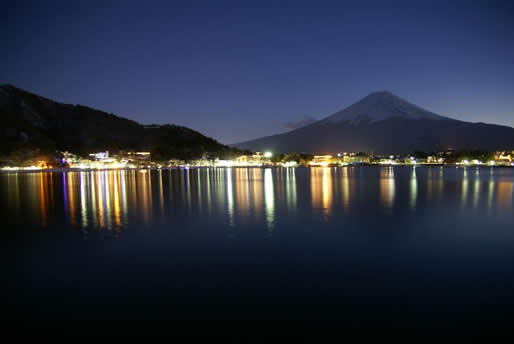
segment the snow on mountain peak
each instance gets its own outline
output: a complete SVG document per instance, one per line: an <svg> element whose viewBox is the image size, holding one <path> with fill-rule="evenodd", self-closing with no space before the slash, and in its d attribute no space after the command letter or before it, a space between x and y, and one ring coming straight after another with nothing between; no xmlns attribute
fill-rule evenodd
<svg viewBox="0 0 514 344"><path fill-rule="evenodd" d="M448 118L436 114L404 100L388 91L379 91L370 94L359 101L340 111L326 118L323 122L333 123L337 122L348 121L353 123L357 123L361 121L378 122L393 117L400 117L408 119L421 119L444 120Z"/></svg>

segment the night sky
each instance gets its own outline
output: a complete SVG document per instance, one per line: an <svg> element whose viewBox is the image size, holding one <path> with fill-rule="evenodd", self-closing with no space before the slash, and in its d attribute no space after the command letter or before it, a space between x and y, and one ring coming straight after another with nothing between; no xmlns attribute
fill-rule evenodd
<svg viewBox="0 0 514 344"><path fill-rule="evenodd" d="M474 122L480 121L514 126L514 1L374 2L268 1L167 1L159 3L150 1L26 1L3 2L0 13L2 52L0 56L0 84L8 83L61 102L86 105L145 123L173 123L188 126L224 143L232 143L284 131L311 120L324 118L376 90L388 90L418 105L442 115Z"/></svg>

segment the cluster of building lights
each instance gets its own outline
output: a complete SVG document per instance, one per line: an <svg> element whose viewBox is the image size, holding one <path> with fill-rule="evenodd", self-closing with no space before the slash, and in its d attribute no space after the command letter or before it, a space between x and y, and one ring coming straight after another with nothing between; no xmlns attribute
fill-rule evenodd
<svg viewBox="0 0 514 344"><path fill-rule="evenodd" d="M251 155L242 155L232 160L212 159L201 159L190 161L170 160L164 165L154 163L150 160L151 152L129 152L117 157L110 156L108 151L89 154L89 159L83 159L65 151L61 162L70 168L83 170L92 169L124 169L147 168L164 168L221 167L268 167L272 166L287 167L296 167L300 163L294 160L286 161L272 161L273 153L268 151L263 153L258 152ZM402 157L392 155L375 159L371 162L370 157L353 153L339 153L335 156L331 155L315 155L307 164L312 167L345 166L353 164L404 165L423 165L444 164L446 159L443 153L438 153L438 156L429 156L425 159L419 160L412 156ZM514 151L512 152L497 152L494 159L486 162L475 159L471 160L465 159L455 163L458 166L514 166ZM2 167L3 171L34 170L41 170L52 167L44 161L39 161L37 165L22 167Z"/></svg>
<svg viewBox="0 0 514 344"><path fill-rule="evenodd" d="M9 166L5 167L0 168L5 171L11 171L26 170L30 171L31 170L40 170L44 169L44 167L36 166L17 167L12 167Z"/></svg>

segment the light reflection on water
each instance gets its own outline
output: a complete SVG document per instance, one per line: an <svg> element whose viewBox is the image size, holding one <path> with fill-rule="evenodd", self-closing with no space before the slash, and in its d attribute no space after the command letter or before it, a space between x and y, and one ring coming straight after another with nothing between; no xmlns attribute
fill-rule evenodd
<svg viewBox="0 0 514 344"><path fill-rule="evenodd" d="M411 210L415 210L416 206L417 198L417 186L416 167L412 168L412 169L410 181L410 202L409 202Z"/></svg>
<svg viewBox="0 0 514 344"><path fill-rule="evenodd" d="M383 167L380 172L380 200L383 207L387 213L392 214L392 209L394 205L395 197L395 184L394 167Z"/></svg>
<svg viewBox="0 0 514 344"><path fill-rule="evenodd" d="M313 210L320 210L321 214L327 219L331 214L333 199L333 168L327 167L316 167L311 169L310 181L311 187L311 196L312 206Z"/></svg>
<svg viewBox="0 0 514 344"><path fill-rule="evenodd" d="M349 167L338 168L249 168L169 170L141 170L17 173L0 174L0 206L5 212L3 230L5 245L7 312L13 323L33 323L38 332L45 327L54 330L56 324L80 334L86 324L89 332L101 323L111 327L114 319L120 320L115 332L132 327L140 329L145 320L149 324L177 323L185 315L195 315L194 328L201 326L195 316L202 313L210 324L216 318L215 326L237 323L236 319L270 319L274 324L290 318L296 332L304 319L313 319L322 328L332 322L339 331L344 319L358 319L355 324L376 323L376 328L421 326L424 336L435 321L442 328L460 321L464 333L488 321L494 332L499 322L510 330L512 326L514 241L513 222L514 168ZM326 312L317 305L329 305L335 312ZM168 321L171 312L177 316Z"/></svg>
<svg viewBox="0 0 514 344"><path fill-rule="evenodd" d="M335 217L360 216L362 211L389 216L406 212L414 213L433 208L467 212L475 211L490 216L511 215L514 191L514 170L486 168L362 167L326 168L280 168L246 168L170 170L125 170L69 172L8 173L0 175L4 208L8 209L11 222L19 225L28 224L44 229L57 222L87 231L100 230L119 232L133 222L147 228L155 224L173 224L175 217L207 218L233 227L250 224L262 224L272 233L278 223L307 217L324 223Z"/></svg>

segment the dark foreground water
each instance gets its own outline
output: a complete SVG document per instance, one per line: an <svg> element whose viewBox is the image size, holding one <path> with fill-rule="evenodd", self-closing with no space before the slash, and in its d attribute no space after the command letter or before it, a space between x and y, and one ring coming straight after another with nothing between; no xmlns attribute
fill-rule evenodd
<svg viewBox="0 0 514 344"><path fill-rule="evenodd" d="M275 333L323 335L328 330L344 331L351 329L363 334L412 329L419 333L486 334L509 334L514 325L514 169L488 168L350 167L346 168L280 169L203 169L148 171L104 171L57 173L0 173L2 221L2 328L20 333L38 333L87 335L107 332L113 334L239 334L257 335ZM367 332L360 329L374 329L380 332Z"/></svg>

